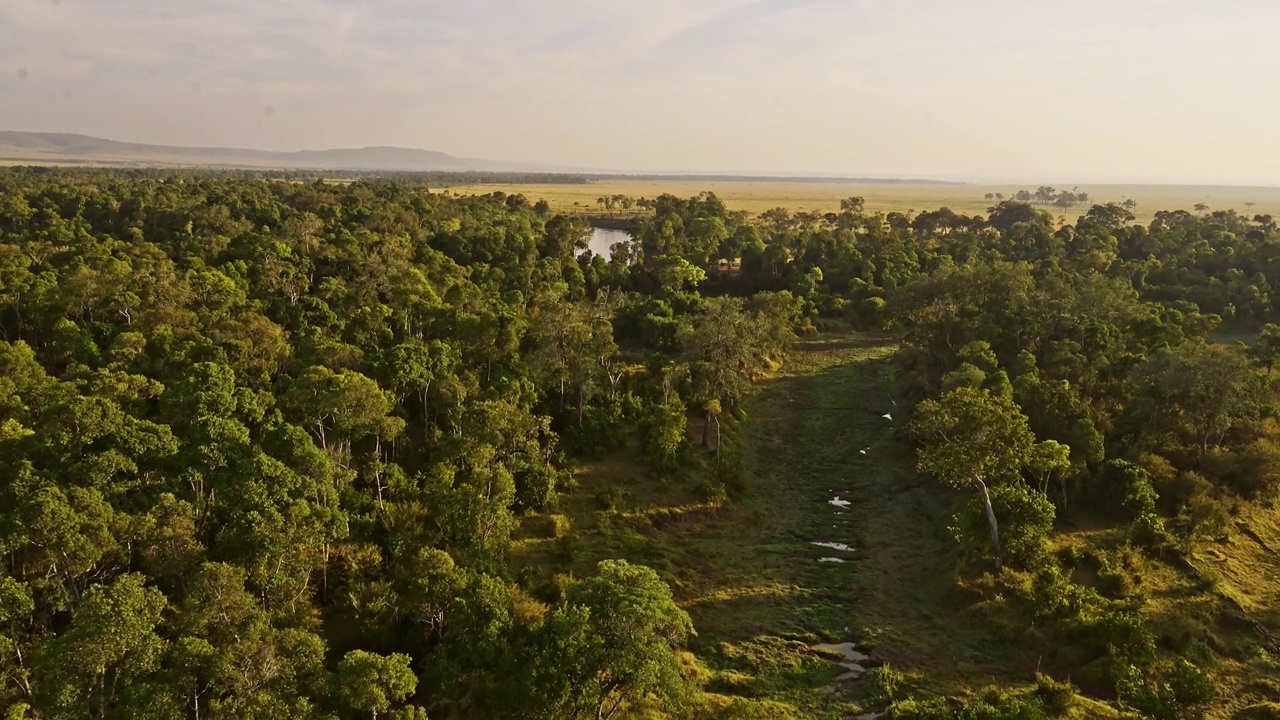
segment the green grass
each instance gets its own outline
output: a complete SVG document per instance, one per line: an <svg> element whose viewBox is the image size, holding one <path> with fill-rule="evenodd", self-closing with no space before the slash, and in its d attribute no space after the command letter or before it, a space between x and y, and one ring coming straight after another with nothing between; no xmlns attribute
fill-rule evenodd
<svg viewBox="0 0 1280 720"><path fill-rule="evenodd" d="M691 481L653 478L627 453L585 467L558 510L573 523L567 539L550 539L546 520L528 519L529 530L513 550L513 562L530 584L547 583L556 571L586 576L600 559L618 557L652 566L672 585L678 601L692 616L698 635L690 647L712 675L707 689L724 701L776 702L793 708L797 717L845 717L856 707L824 689L841 670L807 648L817 641L856 641L874 646L873 658L930 678L929 689L948 694L992 683L1027 683L1032 677L1036 659L994 637L982 618L963 613L955 597L955 548L945 529L955 498L914 472L911 450L894 439L894 423L880 417L892 409L889 358L895 346L887 337L845 336L799 342L786 366L765 382L747 406L747 418L731 433L748 469L748 493L741 502L718 506L698 501ZM813 541L844 542L856 549L845 552L813 546ZM853 503L845 512L827 503L837 493ZM821 557L841 557L846 563L819 563ZM612 495L617 503L611 511L601 499Z"/></svg>
<svg viewBox="0 0 1280 720"><path fill-rule="evenodd" d="M1035 184L1011 185L768 182L675 180L663 181L612 179L580 184L506 184L458 186L444 189L456 194L481 194L501 190L508 193L521 193L532 200L545 199L557 210L598 209L596 198L608 195L654 198L666 192L686 198L707 190L714 192L732 210L744 210L756 214L779 206L796 211L839 212L839 200L855 195L865 197L867 210L885 212L927 211L946 206L965 214L984 214L994 202L984 199L987 193L1002 193L1009 197L1020 189L1035 190ZM1235 210L1240 213L1280 215L1280 188L1173 185L1138 185L1084 184L1079 187L1098 202L1120 202L1131 198L1137 203L1136 220L1148 224L1157 210L1193 210L1196 203L1205 203L1212 210ZM1067 209L1045 207L1056 218L1061 216L1071 223L1088 209L1085 205Z"/></svg>
<svg viewBox="0 0 1280 720"><path fill-rule="evenodd" d="M959 696L989 685L1029 688L1037 668L1062 674L1024 638L1030 620L1016 604L992 596L990 580L958 573L957 549L946 528L961 498L914 472L911 447L895 438L896 424L880 417L886 412L902 417L892 402L891 338L842 334L799 342L785 366L762 384L726 440L741 450L748 475L745 499L721 506L700 501L692 478L654 478L629 451L582 467L578 486L560 501L560 538L549 516L527 518L512 553L513 564L530 587L550 586L556 573L589 574L600 559L620 557L656 568L694 620L698 635L690 645L713 707L746 706L755 717L842 718L857 712L861 688L847 698L825 690L840 669L809 648L814 643L855 641L872 647L872 657L919 678L922 689ZM1221 599L1228 594L1268 629L1280 636L1280 521L1272 508L1245 504L1229 538L1192 553L1210 583L1152 558L1141 562L1137 587L1152 628L1166 652L1200 653L1219 686L1221 700L1208 716L1230 718L1230 712L1280 691L1280 656ZM1081 521L1055 534L1054 549L1073 544L1081 555L1125 553L1123 531ZM1116 717L1111 707L1081 697L1071 717ZM811 541L842 541L855 549L850 553L815 547ZM826 502L837 494L853 503L844 513ZM1095 584L1099 577L1083 568L1076 581ZM842 557L846 563L818 563L823 556Z"/></svg>

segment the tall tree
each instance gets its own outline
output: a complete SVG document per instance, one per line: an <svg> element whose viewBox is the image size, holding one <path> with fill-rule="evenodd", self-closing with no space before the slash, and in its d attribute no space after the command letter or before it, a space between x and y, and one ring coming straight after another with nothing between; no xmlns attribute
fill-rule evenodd
<svg viewBox="0 0 1280 720"><path fill-rule="evenodd" d="M1034 441L1026 419L1012 399L969 387L960 387L948 392L938 399L920 403L914 430L922 445L918 454L919 471L932 475L951 488L971 488L982 501L989 525L996 570L1002 570L1004 561L997 518L990 499L989 484L1019 482L1021 469L1029 460Z"/></svg>

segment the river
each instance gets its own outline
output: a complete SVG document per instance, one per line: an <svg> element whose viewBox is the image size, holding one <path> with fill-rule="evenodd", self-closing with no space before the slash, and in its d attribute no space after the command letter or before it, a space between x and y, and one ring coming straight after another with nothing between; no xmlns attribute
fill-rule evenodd
<svg viewBox="0 0 1280 720"><path fill-rule="evenodd" d="M601 256L607 260L611 259L611 246L620 242L630 242L630 235L625 231L612 229L592 228L592 235L588 243L588 248L593 254Z"/></svg>

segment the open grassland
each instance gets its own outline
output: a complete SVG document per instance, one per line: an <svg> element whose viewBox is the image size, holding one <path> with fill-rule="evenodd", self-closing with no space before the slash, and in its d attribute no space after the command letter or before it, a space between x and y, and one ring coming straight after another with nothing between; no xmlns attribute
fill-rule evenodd
<svg viewBox="0 0 1280 720"><path fill-rule="evenodd" d="M443 188L454 194L480 194L498 191L523 194L532 200L545 199L558 210L598 209L597 197L619 195L653 198L666 193L688 198L704 191L714 192L732 210L743 210L756 214L779 206L792 211L838 211L841 198L863 196L870 211L891 212L924 211L947 207L965 214L985 214L993 202L985 199L986 193L1002 193L1008 198L1021 189L1036 190L1033 185L982 185L706 181L610 180L582 184L472 185ZM1254 187L1167 185L1097 185L1079 185L1097 202L1135 200L1137 220L1146 224L1158 210L1193 210L1197 202L1206 204L1212 210L1235 210L1240 213L1280 215L1280 188ZM1088 208L1084 206L1064 209L1045 206L1046 210L1071 222Z"/></svg>

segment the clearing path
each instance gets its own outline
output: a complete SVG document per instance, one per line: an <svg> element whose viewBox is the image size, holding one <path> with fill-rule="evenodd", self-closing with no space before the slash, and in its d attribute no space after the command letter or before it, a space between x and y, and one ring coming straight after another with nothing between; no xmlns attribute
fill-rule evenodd
<svg viewBox="0 0 1280 720"><path fill-rule="evenodd" d="M886 661L898 668L925 674L943 690L1007 679L1017 672L1008 649L1000 647L980 620L957 612L955 545L947 529L955 501L948 491L914 471L914 451L895 437L896 417L906 417L894 403L889 360L897 345L890 339L870 336L848 336L799 342L785 369L752 400L741 446L752 483L742 507L734 510L749 528L743 560L758 567L755 577L792 590L787 596L735 602L737 610L752 606L749 613L730 611L713 620L691 609L703 637L738 638L749 634L785 637L812 636L838 644L856 642L859 648L872 647L872 664Z"/></svg>
<svg viewBox="0 0 1280 720"><path fill-rule="evenodd" d="M691 482L655 479L627 452L587 466L579 476L580 487L560 502L573 530L563 539L525 538L512 550L518 564L547 575L554 570L587 576L601 558L623 558L655 568L673 588L678 602L690 613L698 634L690 648L709 671L707 690L723 704L747 704L758 717L847 718L858 714L855 663L860 671L886 661L899 669L926 674L934 688L943 692L1024 677L1028 658L994 639L981 619L956 611L954 543L947 530L956 497L914 471L914 452L894 437L895 425L908 414L893 405L890 358L897 345L887 337L848 335L799 341L785 367L764 383L746 407L746 420L732 428L732 441L743 461L748 490L740 501L718 506L701 500ZM844 649L869 654L851 661Z"/></svg>

